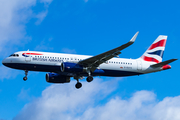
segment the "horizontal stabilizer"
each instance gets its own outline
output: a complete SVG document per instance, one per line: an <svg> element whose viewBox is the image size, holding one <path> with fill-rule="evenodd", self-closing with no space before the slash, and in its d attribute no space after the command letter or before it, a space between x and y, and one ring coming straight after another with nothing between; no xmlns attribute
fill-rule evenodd
<svg viewBox="0 0 180 120"><path fill-rule="evenodd" d="M156 68L157 67L161 67L175 61L176 60L178 59L172 59L159 63L151 65L151 67Z"/></svg>

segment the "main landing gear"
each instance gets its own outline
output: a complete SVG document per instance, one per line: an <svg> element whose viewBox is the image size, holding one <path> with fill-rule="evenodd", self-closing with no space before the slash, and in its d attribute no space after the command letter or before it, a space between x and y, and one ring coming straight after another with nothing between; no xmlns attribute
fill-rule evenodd
<svg viewBox="0 0 180 120"><path fill-rule="evenodd" d="M81 83L78 81L75 86L77 89L78 89L82 87L82 83Z"/></svg>
<svg viewBox="0 0 180 120"><path fill-rule="evenodd" d="M75 77L73 78L77 80L77 82L75 86L77 89L81 88L82 87L82 83L79 82L79 79L83 78L81 77ZM88 76L86 80L88 81L86 82L90 82L93 81L93 77L92 76Z"/></svg>
<svg viewBox="0 0 180 120"><path fill-rule="evenodd" d="M25 77L23 77L23 79L25 82L28 78L27 79L28 72L29 71L25 70Z"/></svg>
<svg viewBox="0 0 180 120"><path fill-rule="evenodd" d="M93 77L92 76L88 76L86 79L88 83L89 82L93 81Z"/></svg>
<svg viewBox="0 0 180 120"><path fill-rule="evenodd" d="M77 89L81 88L82 87L82 83L78 82L80 81L78 80L82 78L77 76L73 78L77 80L77 82L75 86Z"/></svg>
<svg viewBox="0 0 180 120"><path fill-rule="evenodd" d="M86 79L88 83L89 82L93 81L93 77L91 75L91 71L89 69L87 70L88 76Z"/></svg>

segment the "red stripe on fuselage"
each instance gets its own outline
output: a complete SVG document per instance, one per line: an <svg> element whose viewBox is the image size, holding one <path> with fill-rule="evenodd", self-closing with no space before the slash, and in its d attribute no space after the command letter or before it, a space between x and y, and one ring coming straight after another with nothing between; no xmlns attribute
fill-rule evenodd
<svg viewBox="0 0 180 120"><path fill-rule="evenodd" d="M44 54L36 53L22 53L25 55L42 55Z"/></svg>
<svg viewBox="0 0 180 120"><path fill-rule="evenodd" d="M166 39L163 39L159 41L159 42L152 44L148 50L151 50L157 47L165 47L166 41Z"/></svg>
<svg viewBox="0 0 180 120"><path fill-rule="evenodd" d="M159 63L160 62L156 59L151 57L143 56L142 58L146 61Z"/></svg>

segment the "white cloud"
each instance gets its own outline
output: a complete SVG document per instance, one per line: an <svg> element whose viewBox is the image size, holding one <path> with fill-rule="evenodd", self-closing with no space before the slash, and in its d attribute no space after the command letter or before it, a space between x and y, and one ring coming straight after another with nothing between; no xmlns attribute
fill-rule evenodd
<svg viewBox="0 0 180 120"><path fill-rule="evenodd" d="M68 84L61 84L63 85L54 84L47 88L42 92L42 96L31 103L27 104L20 113L20 114L15 117L14 119L27 119L31 120L31 119L35 120L42 119L46 120L59 119L73 119L77 114L78 113L82 113L96 102L96 99L101 100L102 100L109 94L116 89L117 85L117 81L112 81L114 82L109 81L100 83L101 79L97 78L95 78L95 79L92 83L83 82L83 84L82 88L77 90L74 86L76 82L72 80L72 83Z"/></svg>
<svg viewBox="0 0 180 120"><path fill-rule="evenodd" d="M30 0L26 1L22 0L0 0L0 34L0 53L2 49L11 49L6 47L8 44L8 46L20 44L21 42L26 43L25 41L29 40L29 37L26 36L26 32L25 27L26 23L32 18L37 18L37 22L36 23L40 24L47 14L47 3L48 5L53 1L51 0L41 0L41 4L42 2L45 6L46 4L45 12L39 12L39 14L34 12L31 7L35 7L37 2L36 0Z"/></svg>
<svg viewBox="0 0 180 120"><path fill-rule="evenodd" d="M52 0L41 0L40 2L45 5L44 6L45 11L42 10L37 13L32 10L33 7L35 7L38 1L36 0L0 0L0 44L0 52L2 55L1 57L7 56L7 54L10 54L13 49L18 49L17 45L18 46L21 46L31 40L31 37L26 35L26 25L30 19L34 18L38 20L37 21L35 24L40 24L46 16L48 11L48 7ZM2 70L4 74L0 77L1 80L5 78L9 78L14 77L8 73L11 71L9 69L5 69L1 66L0 65L0 69L4 69Z"/></svg>
<svg viewBox="0 0 180 120"><path fill-rule="evenodd" d="M115 96L111 98L106 99L108 95L110 95L117 87L118 82L113 80L104 82L101 79L97 78L92 82L90 83L83 82L83 87L77 91L74 87L75 82L68 84L64 84L60 85L54 84L47 88L42 92L42 96L30 103L25 105L21 112L13 119L16 120L22 119L31 120L37 120L41 119L46 120L102 120L162 120L180 120L180 96L174 97L165 97L162 101L158 101L155 94L153 92L144 90L135 92L131 97L127 99L123 99L119 96Z"/></svg>

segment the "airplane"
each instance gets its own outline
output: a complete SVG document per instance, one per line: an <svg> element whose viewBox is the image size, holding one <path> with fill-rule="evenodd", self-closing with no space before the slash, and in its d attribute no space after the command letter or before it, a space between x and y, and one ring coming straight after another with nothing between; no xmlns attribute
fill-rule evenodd
<svg viewBox="0 0 180 120"><path fill-rule="evenodd" d="M52 53L48 52L26 51L15 52L8 57L3 60L2 64L8 67L25 71L25 76L23 79L25 82L27 79L28 71L35 71L48 72L46 75L46 81L50 83L70 83L72 76L77 82L75 86L78 89L82 87L82 83L78 80L85 78L86 77L87 82L93 81L93 77L98 76L120 77L127 76L131 76L138 75L155 72L169 69L172 67L168 64L178 59L172 59L162 62L163 55L165 48L167 36L163 35L159 35L157 38L141 57L136 59L129 59L119 58L118 54L121 54L121 51L134 43L137 36L139 32L137 32L130 41L118 47L98 55L94 56L80 55L72 54Z"/></svg>

